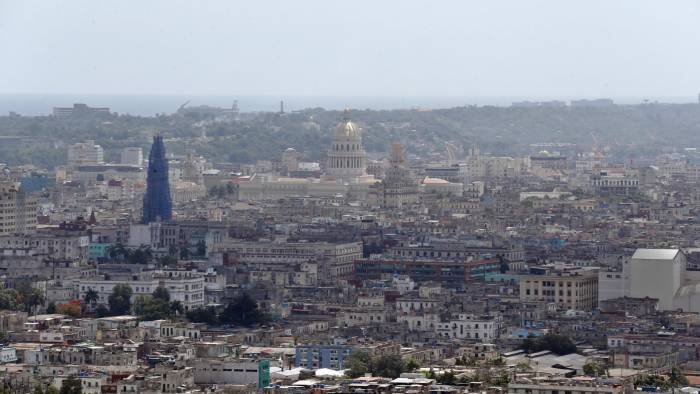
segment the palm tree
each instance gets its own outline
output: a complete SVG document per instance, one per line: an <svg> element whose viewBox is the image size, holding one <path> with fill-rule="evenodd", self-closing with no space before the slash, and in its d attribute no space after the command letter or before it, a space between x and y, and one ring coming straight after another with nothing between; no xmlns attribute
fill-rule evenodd
<svg viewBox="0 0 700 394"><path fill-rule="evenodd" d="M36 312L35 307L44 303L45 298L43 292L39 289L33 288L25 301L25 305L27 309L27 312L34 314Z"/></svg>
<svg viewBox="0 0 700 394"><path fill-rule="evenodd" d="M89 288L86 292L84 298L84 302L86 307L89 306L91 310L94 305L95 305L99 298L99 296L95 289Z"/></svg>

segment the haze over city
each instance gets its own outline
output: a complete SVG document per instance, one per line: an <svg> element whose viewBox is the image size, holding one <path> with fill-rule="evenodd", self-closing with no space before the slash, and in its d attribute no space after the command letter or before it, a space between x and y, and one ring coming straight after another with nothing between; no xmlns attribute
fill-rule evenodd
<svg viewBox="0 0 700 394"><path fill-rule="evenodd" d="M394 394L700 394L700 52L700 2L680 1L281 1L0 1L0 261L0 394Z"/></svg>
<svg viewBox="0 0 700 394"><path fill-rule="evenodd" d="M0 93L111 94L387 96L531 97L535 98L578 97L694 97L700 82L699 26L700 6L696 1L570 1L448 1L436 3L416 1L387 2L365 1L341 2L315 1L253 1L245 2L213 1L201 2L156 0L144 2L94 1L0 1L0 45L6 54L0 66Z"/></svg>

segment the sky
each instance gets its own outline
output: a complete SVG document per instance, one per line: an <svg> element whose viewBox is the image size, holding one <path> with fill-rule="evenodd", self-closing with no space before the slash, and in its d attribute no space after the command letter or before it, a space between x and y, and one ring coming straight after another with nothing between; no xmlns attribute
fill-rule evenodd
<svg viewBox="0 0 700 394"><path fill-rule="evenodd" d="M393 96L628 97L651 96L696 96L700 89L700 1L588 0L511 0L454 1L372 0L335 1L331 0L238 1L120 0L0 0L0 94L147 94Z"/></svg>

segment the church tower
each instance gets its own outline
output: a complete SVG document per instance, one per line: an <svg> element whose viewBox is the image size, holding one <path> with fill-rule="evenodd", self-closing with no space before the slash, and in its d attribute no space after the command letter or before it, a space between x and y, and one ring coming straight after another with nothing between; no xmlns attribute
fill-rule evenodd
<svg viewBox="0 0 700 394"><path fill-rule="evenodd" d="M366 175L366 154L362 145L362 141L360 128L350 119L350 111L346 108L343 119L336 127L334 131L332 144L328 153L327 174L333 176L343 179L347 179Z"/></svg>
<svg viewBox="0 0 700 394"><path fill-rule="evenodd" d="M147 178L146 192L144 197L142 223L147 224L151 222L162 221L170 221L172 218L172 205L168 173L168 164L165 155L165 149L162 136L154 136L153 142L149 156Z"/></svg>

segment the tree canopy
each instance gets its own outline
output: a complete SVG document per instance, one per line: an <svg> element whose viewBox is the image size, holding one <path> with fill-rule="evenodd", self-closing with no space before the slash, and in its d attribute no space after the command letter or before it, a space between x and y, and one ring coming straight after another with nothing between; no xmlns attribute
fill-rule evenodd
<svg viewBox="0 0 700 394"><path fill-rule="evenodd" d="M371 373L374 376L394 378L400 377L401 373L415 370L419 367L413 359L405 362L397 355L385 355L373 357L365 351L360 350L352 353L344 362L344 366L349 369L348 374L351 377L357 377L362 376L367 373Z"/></svg>
<svg viewBox="0 0 700 394"><path fill-rule="evenodd" d="M109 307L109 313L112 315L124 315L129 313L131 309L131 297L133 293L132 289L129 285L125 284L119 284L114 287L108 299Z"/></svg>
<svg viewBox="0 0 700 394"><path fill-rule="evenodd" d="M577 351L577 347L576 346L569 337L555 333L549 333L537 338L527 338L523 343L522 349L529 353L548 350L559 355L563 355L573 353Z"/></svg>

